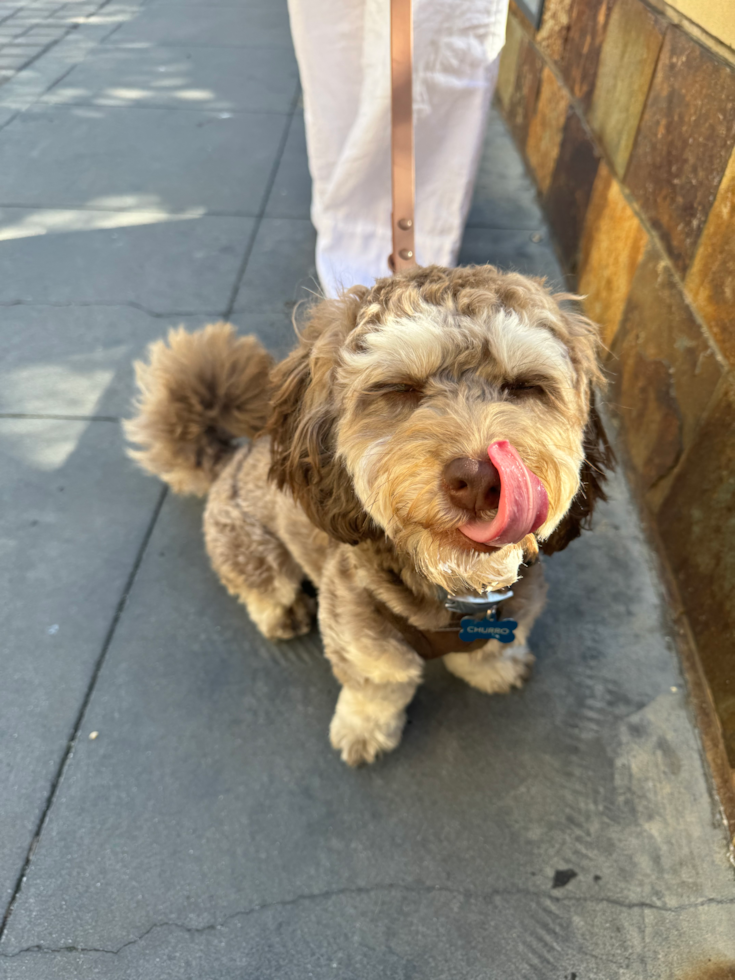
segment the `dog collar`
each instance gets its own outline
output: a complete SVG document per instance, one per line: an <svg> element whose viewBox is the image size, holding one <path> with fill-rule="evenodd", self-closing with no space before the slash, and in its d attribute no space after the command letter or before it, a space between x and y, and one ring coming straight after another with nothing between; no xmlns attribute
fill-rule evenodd
<svg viewBox="0 0 735 980"><path fill-rule="evenodd" d="M467 595L457 596L451 596L444 589L442 598L445 606L449 611L469 615L479 615L491 611L495 612L499 604L512 597L514 593L509 589L494 591L489 591L480 596Z"/></svg>
<svg viewBox="0 0 735 980"><path fill-rule="evenodd" d="M451 596L443 590L443 602L452 615L450 624L436 630L422 630L410 623L407 618L396 613L385 603L373 596L374 609L397 630L408 644L425 660L441 657L449 653L469 653L483 648L489 640L497 640L502 643L512 642L517 624L514 620L499 620L497 614L500 603L514 595L510 590L489 592L482 596Z"/></svg>

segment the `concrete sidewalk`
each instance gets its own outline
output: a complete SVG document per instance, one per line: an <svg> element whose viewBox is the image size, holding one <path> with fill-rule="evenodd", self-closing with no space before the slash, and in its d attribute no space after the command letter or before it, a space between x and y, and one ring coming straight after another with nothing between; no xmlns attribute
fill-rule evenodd
<svg viewBox="0 0 735 980"><path fill-rule="evenodd" d="M0 943L0 978L11 980L303 980L307 978L453 980L671 980L735 958L735 882L719 814L710 790L652 564L620 477L594 531L547 563L551 600L533 635L538 667L525 690L487 699L431 664L400 750L368 770L347 771L326 742L337 686L321 656L316 634L275 649L261 639L209 570L200 533L201 502L169 497L125 460L119 424L132 393L131 360L170 325L228 317L280 354L290 347L292 304L315 287L303 122L285 0L116 0L87 6L62 37L0 86L0 583L3 654L0 688L0 890L6 917ZM461 260L560 276L530 184L500 119L493 116ZM24 4L0 0L0 21Z"/></svg>

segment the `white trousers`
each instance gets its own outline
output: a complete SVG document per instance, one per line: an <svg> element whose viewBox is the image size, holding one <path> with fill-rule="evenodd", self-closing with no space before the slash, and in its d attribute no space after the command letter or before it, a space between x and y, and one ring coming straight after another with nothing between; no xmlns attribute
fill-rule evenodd
<svg viewBox="0 0 735 980"><path fill-rule="evenodd" d="M389 0L288 0L292 32L302 82L309 163L313 183L312 220L317 230L317 269L327 297L355 284L371 285L375 278L388 275L387 258L391 251L390 93ZM499 54L504 42L508 0L414 0L414 113L416 161L416 256L419 264L455 265L476 175L488 106L496 82Z"/></svg>

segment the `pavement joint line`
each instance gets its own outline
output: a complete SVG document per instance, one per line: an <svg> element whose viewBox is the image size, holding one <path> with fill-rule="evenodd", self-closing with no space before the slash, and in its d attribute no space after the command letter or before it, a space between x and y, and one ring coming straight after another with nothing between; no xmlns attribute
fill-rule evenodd
<svg viewBox="0 0 735 980"><path fill-rule="evenodd" d="M58 32L56 37L48 37L45 43L41 40L40 50L26 61L16 70L14 78L27 68L32 67L36 61L42 57L54 47L83 26L87 18L96 16L112 0L103 0L101 4L88 14L82 15L83 19L79 21L70 23L67 19L55 21L52 16L46 18L33 16L33 7L26 8L30 11L27 24L18 37L12 40L5 45L11 52L18 49L14 45L14 41L22 39L28 32L41 30ZM7 24L13 19L13 14L0 22L0 26ZM21 23L16 18L15 25Z"/></svg>
<svg viewBox="0 0 735 980"><path fill-rule="evenodd" d="M233 50L233 45L194 42L190 44L178 43L170 43L166 41L153 41L147 50L155 51L185 47L195 47L200 50L209 49L213 51L226 50ZM104 43L105 50L115 48L122 50L128 49L132 52L141 50L133 46L139 42L127 41L117 42L112 45L107 39ZM286 50L285 45L262 44L245 44L241 47L251 50ZM234 9L242 9L242 5L238 4ZM143 5L139 10L145 10L148 5ZM205 7L209 9L209 3ZM177 0L177 7L180 5ZM114 0L117 4L118 0Z"/></svg>
<svg viewBox="0 0 735 980"><path fill-rule="evenodd" d="M84 717L97 681L134 584L146 550L167 495L168 488L165 484L161 490L122 592L96 662L64 752L54 775L47 798L30 844L25 861L18 877L11 897L0 925L0 943L1 943L15 906L30 868L33 856L40 839L56 795L78 739Z"/></svg>
<svg viewBox="0 0 735 980"><path fill-rule="evenodd" d="M181 49L188 49L193 48L200 49L205 48L223 50L237 50L244 51L253 50L276 51L287 51L292 50L290 46L275 44L220 44L216 45L195 43L167 43L153 42L156 48ZM106 48L123 47L133 42L123 42L115 44L109 44L109 39L125 24L121 24L116 26L106 39L100 42L100 46Z"/></svg>
<svg viewBox="0 0 735 980"><path fill-rule="evenodd" d="M10 952L0 952L0 958L11 959L27 954L94 953L117 955L127 948L139 943L156 930L173 929L192 934L200 934L224 928L231 921L274 909L285 908L312 901L327 900L348 896L359 896L395 892L414 894L443 894L468 900L492 901L500 898L521 897L544 900L557 904L580 904L607 905L633 911L644 909L675 914L709 906L733 907L735 900L711 898L675 905L664 905L647 900L631 901L603 896L552 895L546 891L530 889L498 888L485 892L420 883L401 884L388 882L369 886L354 886L298 895L288 898L265 903L231 913L220 920L200 926L190 926L176 922L155 922L138 936L125 942L116 948L74 946L48 947L37 944Z"/></svg>
<svg viewBox="0 0 735 980"><path fill-rule="evenodd" d="M240 267L236 276L230 298L224 314L224 319L229 320L232 316L240 286L245 275L257 235L264 218L292 125L301 94L301 85L297 83L287 124L286 123L270 174L264 190L261 207L256 217L250 238L246 247Z"/></svg>
<svg viewBox="0 0 735 980"><path fill-rule="evenodd" d="M134 104L128 105L88 102L45 101L47 92L33 105L43 107L44 109L53 108L69 109L82 108L144 110L150 111L154 110L172 112L187 112L199 115L214 115L221 119L224 112L231 116L259 115L291 117L293 113L289 110L247 109L219 109L172 105ZM57 85L64 79L59 79L53 86ZM69 71L74 69L76 65Z"/></svg>
<svg viewBox="0 0 735 980"><path fill-rule="evenodd" d="M39 51L26 61L24 61L21 67L16 70L16 75L28 68L33 66L35 62L39 60L44 54L50 51L52 47L56 46L63 38L68 36L78 25L74 25L61 37L50 41Z"/></svg>
<svg viewBox="0 0 735 980"><path fill-rule="evenodd" d="M0 411L0 419L52 420L65 421L111 422L116 423L121 421L121 417L111 416L96 416L52 414L5 413Z"/></svg>
<svg viewBox="0 0 735 980"><path fill-rule="evenodd" d="M19 116L32 106L38 104L41 98L57 84L64 80L73 69L83 62L90 50L104 42L117 28L113 28L106 36L104 32L105 26L88 22L74 25L57 41L40 52L31 62L27 63L10 78L0 86L0 117L4 111L9 111L10 115L0 123L0 133ZM30 83L31 92L23 92L23 86L29 82L25 71L32 67L39 71L53 63L55 57L58 61L59 52L66 52L71 43L72 51L76 48L78 56L75 60L51 80L41 78L37 80L38 88L33 92L34 82ZM105 0L95 11L94 17L99 14L115 0ZM13 97L13 93L18 85L22 87L20 94Z"/></svg>
<svg viewBox="0 0 735 980"><path fill-rule="evenodd" d="M200 316L204 317L215 316L222 318L227 315L214 312L210 309L206 310L182 311L169 311L159 312L151 310L136 302L132 301L113 302L87 301L61 302L16 300L5 302L0 302L0 308L27 307L72 308L92 308L96 307L105 308L132 308L140 311L152 318L165 319L180 317Z"/></svg>
<svg viewBox="0 0 735 980"><path fill-rule="evenodd" d="M168 211L162 215L160 210L156 210L152 208L117 208L106 205L80 204L56 205L40 203L0 203L0 208L9 209L20 209L32 211L46 210L51 211L83 211L128 214L136 214L177 218L193 218L197 219L203 217L240 218L256 219L260 217L260 212L206 210L192 215L187 209L177 212ZM312 219L297 216L293 217L273 216L283 220L288 220L296 222L310 222ZM265 220L272 220L271 216L265 215ZM527 229L506 229L523 231Z"/></svg>
<svg viewBox="0 0 735 980"><path fill-rule="evenodd" d="M99 43L100 48L123 26L125 22L121 22L115 26L106 37L102 39ZM115 2L115 0L111 0L111 2Z"/></svg>

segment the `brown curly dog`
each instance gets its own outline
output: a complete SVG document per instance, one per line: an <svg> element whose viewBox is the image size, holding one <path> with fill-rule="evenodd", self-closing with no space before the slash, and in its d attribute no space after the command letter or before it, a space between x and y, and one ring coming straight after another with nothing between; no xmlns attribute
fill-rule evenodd
<svg viewBox="0 0 735 980"><path fill-rule="evenodd" d="M546 597L541 566L529 564L540 548L548 554L563 548L587 525L612 457L593 404L593 385L600 382L597 328L571 308L568 294L552 295L541 281L486 266L451 270L431 266L377 281L372 288L356 287L312 307L294 352L276 366L254 337L237 337L229 324L217 323L191 335L180 328L149 347L149 362L135 365L140 392L135 418L125 424L133 459L181 493L208 494L204 520L206 544L214 569L266 638L286 639L310 630L314 603L301 588L307 576L319 591L319 621L325 652L342 687L330 731L331 742L349 765L370 762L399 744L407 706L422 678L426 649L444 634L453 636L444 662L450 671L486 693L504 692L521 684L533 660L526 641ZM514 585L502 612L519 623L512 643L480 639L465 648L455 642L455 617L446 597L478 596Z"/></svg>

